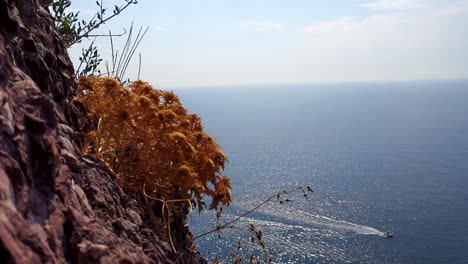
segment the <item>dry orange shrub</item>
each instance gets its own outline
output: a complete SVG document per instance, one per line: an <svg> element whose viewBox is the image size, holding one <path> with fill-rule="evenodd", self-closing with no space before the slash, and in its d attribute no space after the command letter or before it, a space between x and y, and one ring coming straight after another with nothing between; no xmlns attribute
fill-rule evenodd
<svg viewBox="0 0 468 264"><path fill-rule="evenodd" d="M181 199L195 199L200 211L204 208L203 198L207 196L213 198L209 209L215 209L221 205L228 205L231 201L230 178L220 174L227 159L213 138L204 132L200 117L187 111L173 92L156 90L147 83L142 81L136 81L131 83L126 87L115 79L100 77L89 76L80 78L78 101L84 104L88 109L90 117L98 120L97 128L89 134L84 152L89 151L91 145L100 159L104 161L117 175L119 179L127 188L140 192L144 191L152 196L162 200Z"/></svg>

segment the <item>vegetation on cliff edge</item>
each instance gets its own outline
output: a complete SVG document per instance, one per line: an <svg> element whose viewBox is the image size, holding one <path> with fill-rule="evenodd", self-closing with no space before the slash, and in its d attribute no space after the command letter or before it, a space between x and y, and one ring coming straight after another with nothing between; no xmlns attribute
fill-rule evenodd
<svg viewBox="0 0 468 264"><path fill-rule="evenodd" d="M164 201L179 199L185 199L189 202L193 200L200 211L205 208L204 197L212 197L209 209L215 209L222 205L228 205L231 201L230 178L221 174L222 170L227 159L214 139L205 133L199 116L188 113L174 93L155 89L145 82L141 81L132 82L126 87L114 78L90 77L80 77L79 95L76 99L85 105L89 111L89 117L97 120L97 128L89 133L84 150L85 153L92 151L112 169L126 188L143 193Z"/></svg>

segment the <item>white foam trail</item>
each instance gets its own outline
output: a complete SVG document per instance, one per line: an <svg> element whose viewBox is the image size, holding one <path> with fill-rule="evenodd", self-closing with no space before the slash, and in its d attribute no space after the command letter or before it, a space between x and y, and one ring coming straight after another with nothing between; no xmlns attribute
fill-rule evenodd
<svg viewBox="0 0 468 264"><path fill-rule="evenodd" d="M317 214L313 214L309 213L299 210L295 210L284 208L281 209L281 213L271 207L269 211L268 208L264 208L263 212L271 215L285 218L294 222L298 222L298 225L289 225L290 227L301 228L306 230L314 226L323 227L337 231L344 232L351 232L363 235L375 235L384 237L386 233L375 228L369 226L357 224L350 222L342 220L337 220L332 218ZM281 223L268 221L260 221L267 225L286 225ZM286 210L288 214L284 214L284 210Z"/></svg>
<svg viewBox="0 0 468 264"><path fill-rule="evenodd" d="M348 221L338 220L325 216L317 214L313 214L303 211L284 207L279 210L273 206L267 206L258 211L261 215L255 216L243 217L236 225L237 228L248 229L250 223L263 230L270 252L274 252L279 263L313 263L314 258L322 258L332 262L336 262L345 263L350 261L356 262L350 255L346 239L348 233L353 233L363 235L373 235L385 237L385 233L375 228L369 226L356 224ZM238 232L233 232L234 238L226 240L221 248L228 248L232 247L232 242L243 238ZM226 222L235 218L237 215L230 214L226 214L224 220ZM342 243L330 243L328 238L337 239L344 239Z"/></svg>
<svg viewBox="0 0 468 264"><path fill-rule="evenodd" d="M322 215L312 214L298 210L296 212L304 215L308 217L306 218L313 223L318 225L325 226L338 230L353 232L364 235L372 235L385 236L385 232L379 230L375 228L369 226L357 224L350 222L342 220L338 220L327 217Z"/></svg>
<svg viewBox="0 0 468 264"><path fill-rule="evenodd" d="M246 217L243 219L245 222L252 223L258 225L271 227L275 227L280 228L286 230L293 228L302 230L308 232L317 231L317 229L315 228L308 227L303 225L285 224L280 222L272 221L262 220Z"/></svg>

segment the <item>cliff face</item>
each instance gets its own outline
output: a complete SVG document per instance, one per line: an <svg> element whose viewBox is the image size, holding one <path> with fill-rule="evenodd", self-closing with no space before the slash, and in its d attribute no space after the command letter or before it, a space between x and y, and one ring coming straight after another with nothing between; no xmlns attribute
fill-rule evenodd
<svg viewBox="0 0 468 264"><path fill-rule="evenodd" d="M82 143L81 130L85 123L85 113L69 101L76 90L72 64L54 29L54 25L44 0L0 0L0 263L167 263L180 257L196 262L200 260L197 254L182 250L184 257L174 254L166 243L161 241L148 226L144 211L137 201L126 195L111 172L96 159L82 156L79 147ZM185 235L186 229L180 228L177 240L186 247ZM173 225L183 227L183 223Z"/></svg>

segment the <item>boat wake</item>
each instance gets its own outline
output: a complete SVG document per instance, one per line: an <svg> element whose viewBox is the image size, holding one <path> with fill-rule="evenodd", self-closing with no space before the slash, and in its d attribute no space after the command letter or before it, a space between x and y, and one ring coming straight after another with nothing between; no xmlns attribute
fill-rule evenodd
<svg viewBox="0 0 468 264"><path fill-rule="evenodd" d="M311 214L306 212L300 211L296 211L298 215L299 213L305 217L302 219L307 219L307 222L317 225L330 228L339 231L352 232L363 235L375 235L384 237L386 233L382 231L372 227L358 224L342 220L338 220L328 217L316 214Z"/></svg>
<svg viewBox="0 0 468 264"><path fill-rule="evenodd" d="M342 220L339 220L317 214L313 214L299 210L296 210L288 208L282 208L280 212L271 207L270 208L266 207L260 211L268 216L268 219L280 218L277 220L271 220L267 221L251 218L247 218L244 220L251 222L256 222L257 224L270 226L274 225L279 226L289 226L292 228L296 228L320 230L332 230L341 233L354 233L362 235L374 235L382 237L386 237L386 232L377 229L373 227L354 223Z"/></svg>
<svg viewBox="0 0 468 264"><path fill-rule="evenodd" d="M220 252L227 248L231 248L236 247L235 243L241 239L248 239L248 232L239 232L239 229L250 230L250 224L253 224L256 228L261 229L268 244L268 249L279 263L312 263L318 259L323 259L327 262L359 262L357 257L363 257L360 255L355 256L350 253L348 238L354 234L387 237L386 233L370 226L363 225L341 220L334 219L323 215L310 213L292 208L283 207L279 209L275 206L270 206L266 205L251 215L240 218L233 228L224 229L223 236L224 240L220 240L215 247ZM224 217L224 221L228 222L236 218L243 211L241 210L234 214L227 213ZM204 246L210 247L211 243L206 239Z"/></svg>

